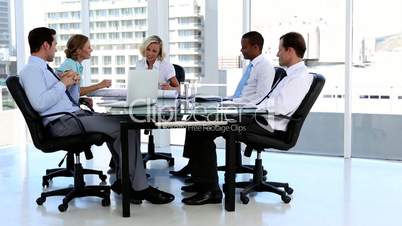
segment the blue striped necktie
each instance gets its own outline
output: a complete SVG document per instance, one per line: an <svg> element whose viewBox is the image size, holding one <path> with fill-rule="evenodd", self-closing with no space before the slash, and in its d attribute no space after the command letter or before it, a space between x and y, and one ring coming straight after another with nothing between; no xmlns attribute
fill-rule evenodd
<svg viewBox="0 0 402 226"><path fill-rule="evenodd" d="M237 87L233 96L233 98L239 98L241 95L242 91L248 80L250 76L250 75L253 65L250 63L247 68Z"/></svg>
<svg viewBox="0 0 402 226"><path fill-rule="evenodd" d="M70 94L68 90L67 88L65 92L69 99L72 103L74 105L79 107L79 104L76 102L74 100ZM60 81L60 79L54 72L52 68L48 65L47 64L47 68L52 74L56 79Z"/></svg>

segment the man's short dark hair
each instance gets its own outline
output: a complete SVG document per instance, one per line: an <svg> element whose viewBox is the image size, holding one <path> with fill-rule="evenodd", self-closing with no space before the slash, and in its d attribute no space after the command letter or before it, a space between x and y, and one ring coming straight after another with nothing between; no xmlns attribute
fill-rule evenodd
<svg viewBox="0 0 402 226"><path fill-rule="evenodd" d="M300 33L294 32L290 32L280 37L281 41L282 39L283 47L287 49L290 47L294 49L298 57L303 58L304 54L306 50L306 46L305 41L303 37Z"/></svg>
<svg viewBox="0 0 402 226"><path fill-rule="evenodd" d="M262 52L264 42L264 38L263 37L259 32L255 31L251 31L246 33L241 37L248 40L251 45L257 45Z"/></svg>
<svg viewBox="0 0 402 226"><path fill-rule="evenodd" d="M53 29L48 28L44 27L39 27L30 31L28 36L28 40L30 47L30 52L33 53L38 52L43 43L46 42L51 46L54 39L53 40L53 35L57 34L55 33L57 32Z"/></svg>

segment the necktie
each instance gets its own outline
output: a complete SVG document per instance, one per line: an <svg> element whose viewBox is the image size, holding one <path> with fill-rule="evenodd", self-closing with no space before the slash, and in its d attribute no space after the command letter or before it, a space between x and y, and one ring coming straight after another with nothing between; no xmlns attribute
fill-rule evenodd
<svg viewBox="0 0 402 226"><path fill-rule="evenodd" d="M72 103L74 105L79 107L79 104L76 102L74 100L71 96L67 89L66 90L65 92L69 99ZM52 68L48 65L47 64L47 68L52 74L56 79L60 81L60 79L54 72Z"/></svg>
<svg viewBox="0 0 402 226"><path fill-rule="evenodd" d="M237 87L233 96L233 98L239 98L241 95L242 91L248 80L250 76L250 75L253 65L250 63L247 68Z"/></svg>

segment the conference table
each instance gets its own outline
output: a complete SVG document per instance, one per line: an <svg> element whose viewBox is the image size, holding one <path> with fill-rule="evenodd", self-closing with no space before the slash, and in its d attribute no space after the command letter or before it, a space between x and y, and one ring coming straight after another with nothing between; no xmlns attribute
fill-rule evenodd
<svg viewBox="0 0 402 226"><path fill-rule="evenodd" d="M129 193L130 187L128 167L128 157L129 153L128 148L128 131L132 129L160 129L183 128L193 128L202 129L202 131L216 131L218 128L226 131L225 161L226 169L225 173L224 202L224 206L227 211L235 211L235 180L236 158L236 135L240 132L238 119L244 116L254 116L257 114L266 114L266 112L256 112L256 108L246 108L235 105L231 106L223 106L218 102L212 102L196 103L178 99L158 99L154 105L149 103L145 106L133 106L125 108L109 107L105 107L96 110L105 113L111 116L120 118L122 154L122 213L123 217L130 217L130 195Z"/></svg>

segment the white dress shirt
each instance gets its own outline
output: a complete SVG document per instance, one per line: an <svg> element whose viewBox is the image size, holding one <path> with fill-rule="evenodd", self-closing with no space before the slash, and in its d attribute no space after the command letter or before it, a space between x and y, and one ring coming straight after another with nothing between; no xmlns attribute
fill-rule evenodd
<svg viewBox="0 0 402 226"><path fill-rule="evenodd" d="M163 83L167 83L172 77L175 77L175 72L174 68L172 64L165 60L160 61L158 58L153 65L152 71L153 70L158 70L159 72L159 82ZM148 65L145 58L137 62L136 67L136 69L142 70L146 70L148 69Z"/></svg>
<svg viewBox="0 0 402 226"><path fill-rule="evenodd" d="M267 110L270 114L290 116L295 112L301 103L310 88L313 79L312 75L308 73L307 69L303 61L302 61L286 69L287 76L283 78L269 96L269 98L267 98L261 103L257 106L258 110ZM272 129L277 130L286 131L287 125L289 120L277 117L268 117L268 122Z"/></svg>
<svg viewBox="0 0 402 226"><path fill-rule="evenodd" d="M249 63L253 65L251 71L250 76L245 85L241 93L241 97L233 99L234 102L247 103L255 104L263 98L271 88L272 83L274 79L275 74L275 70L271 63L261 54L255 58Z"/></svg>

